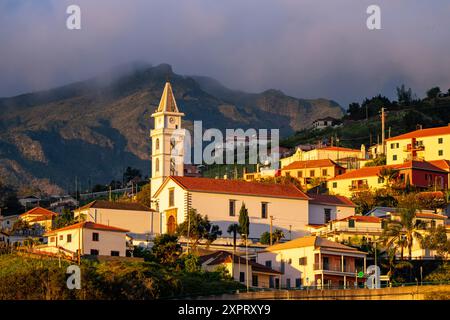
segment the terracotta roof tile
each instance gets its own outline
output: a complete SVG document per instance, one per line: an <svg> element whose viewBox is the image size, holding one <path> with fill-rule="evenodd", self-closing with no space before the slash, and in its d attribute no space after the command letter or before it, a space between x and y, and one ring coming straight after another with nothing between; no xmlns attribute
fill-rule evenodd
<svg viewBox="0 0 450 320"><path fill-rule="evenodd" d="M410 132L397 136L387 139L386 141L398 140L415 138L432 136L439 135L446 135L450 134L450 126L445 126L443 127L439 127L423 129L417 130Z"/></svg>
<svg viewBox="0 0 450 320"><path fill-rule="evenodd" d="M56 213L41 207L36 207L20 215L20 217L24 217L28 215L34 215L51 216L55 216L58 214Z"/></svg>
<svg viewBox="0 0 450 320"><path fill-rule="evenodd" d="M308 196L313 199L309 201L312 204L319 204L332 205L347 206L356 207L356 205L349 199L347 197L335 195L322 195L312 194L308 193Z"/></svg>
<svg viewBox="0 0 450 320"><path fill-rule="evenodd" d="M305 247L324 248L328 248L338 250L360 253L364 254L356 249L342 244L338 243L316 236L306 236L289 241L284 243L276 244L265 249L265 251L276 251L280 250L300 248Z"/></svg>
<svg viewBox="0 0 450 320"><path fill-rule="evenodd" d="M410 169L426 170L430 171L445 172L445 171L427 161L409 161L402 164L380 166L366 167L351 171L349 171L343 174L330 179L329 181L337 180L352 179L358 178L367 177L377 176L382 168L391 168L399 170Z"/></svg>
<svg viewBox="0 0 450 320"><path fill-rule="evenodd" d="M154 210L150 208L139 203L131 202L113 202L102 200L95 200L76 210L76 211L80 211L91 208L99 208L106 209L119 210L142 211L154 211Z"/></svg>
<svg viewBox="0 0 450 320"><path fill-rule="evenodd" d="M217 193L244 195L251 195L273 197L299 199L309 200L308 196L295 186L292 184L276 184L272 183L250 182L239 180L216 179L191 177L171 176L166 179L172 179L182 187L187 190L191 191Z"/></svg>
<svg viewBox="0 0 450 320"><path fill-rule="evenodd" d="M89 229L107 231L119 232L123 232L125 233L130 231L125 229L124 229L105 225L92 222L81 222L75 224L51 231L45 234L46 236L54 234L58 232L63 231L82 228L85 229Z"/></svg>
<svg viewBox="0 0 450 320"><path fill-rule="evenodd" d="M322 160L317 160L297 161L293 162L286 166L281 169L284 170L290 170L297 169L310 168L331 167L335 166L340 167L342 167L340 165L333 161L329 159L320 159Z"/></svg>
<svg viewBox="0 0 450 320"><path fill-rule="evenodd" d="M436 160L430 161L428 162L435 166L443 170L448 171L450 170L450 162L449 160L445 160L441 159L443 160Z"/></svg>

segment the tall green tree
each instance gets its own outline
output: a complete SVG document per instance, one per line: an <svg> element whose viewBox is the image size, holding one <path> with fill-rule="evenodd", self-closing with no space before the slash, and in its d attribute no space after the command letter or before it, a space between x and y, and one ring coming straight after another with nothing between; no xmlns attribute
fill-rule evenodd
<svg viewBox="0 0 450 320"><path fill-rule="evenodd" d="M152 252L157 262L169 266L175 266L182 253L182 248L178 241L178 237L175 235L163 234L154 238L154 244L152 248Z"/></svg>
<svg viewBox="0 0 450 320"><path fill-rule="evenodd" d="M196 209L189 209L188 216L183 223L179 224L177 228L177 233L181 236L183 236L189 239L191 246L195 249L198 244L201 240L206 240L207 245L208 245L218 238L222 233L218 225L213 225L209 220L207 215L203 216L198 213Z"/></svg>
<svg viewBox="0 0 450 320"><path fill-rule="evenodd" d="M438 87L434 87L428 90L426 94L427 94L427 98L432 99L437 98L437 97L441 91L440 87L436 86Z"/></svg>
<svg viewBox="0 0 450 320"><path fill-rule="evenodd" d="M247 240L248 237L250 233L250 222L248 214L248 210L245 205L245 203L242 203L239 213L239 226L241 234Z"/></svg>

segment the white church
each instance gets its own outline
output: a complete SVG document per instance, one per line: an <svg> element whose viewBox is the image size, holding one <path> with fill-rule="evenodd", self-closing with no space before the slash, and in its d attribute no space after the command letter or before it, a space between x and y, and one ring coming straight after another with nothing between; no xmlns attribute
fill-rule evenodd
<svg viewBox="0 0 450 320"><path fill-rule="evenodd" d="M250 219L250 239L259 239L262 233L270 230L270 220L273 224L273 229L282 229L287 237L295 238L309 234L308 227L325 223L331 220L344 218L355 214L355 207L349 200L334 196L321 196L320 200L306 194L293 185L250 182L240 180L187 177L183 176L184 170L183 158L184 151L180 143L184 138L180 131L184 113L180 112L174 97L171 84L167 81L158 108L152 116L154 120L154 128L151 132L152 146L151 158L152 162L151 191L153 202L152 208L159 213L158 225L153 229L165 233L172 233L176 231L176 226L184 221L188 211L192 208L202 215L207 215L211 222L218 225L222 231L222 237L228 237L227 230L230 224L238 223L239 210L243 202L247 208ZM178 149L174 157L172 149L176 145Z"/></svg>

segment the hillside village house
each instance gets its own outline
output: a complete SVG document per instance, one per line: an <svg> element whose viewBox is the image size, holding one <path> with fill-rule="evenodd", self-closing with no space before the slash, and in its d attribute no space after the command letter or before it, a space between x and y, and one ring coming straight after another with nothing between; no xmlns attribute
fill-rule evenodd
<svg viewBox="0 0 450 320"><path fill-rule="evenodd" d="M450 123L448 126L433 128L415 130L386 140L386 158L387 164L400 164L406 161L417 160L433 161L434 160L450 160Z"/></svg>
<svg viewBox="0 0 450 320"><path fill-rule="evenodd" d="M75 259L79 255L84 255L117 256L126 257L127 242L126 235L128 230L91 222L80 222L66 227L51 231L45 234L48 240L46 245L37 247L36 251L41 251L54 254L63 253Z"/></svg>
<svg viewBox="0 0 450 320"><path fill-rule="evenodd" d="M41 226L45 230L50 230L53 226L53 222L55 218L57 215L56 213L41 207L36 207L20 215L20 219L27 222L28 224L32 225L37 224Z"/></svg>
<svg viewBox="0 0 450 320"><path fill-rule="evenodd" d="M299 288L305 286L316 286L320 288L327 287L354 287L357 281L361 283L366 280L357 278L357 273L361 271L365 272L366 268L366 253L358 251L357 249L315 236L308 236L295 239L284 243L276 244L265 249L257 254L257 262L271 268L278 270L283 273L281 286L287 288Z"/></svg>
<svg viewBox="0 0 450 320"><path fill-rule="evenodd" d="M14 225L17 220L19 220L19 215L13 215L5 216L0 213L0 230L6 231L10 231Z"/></svg>
<svg viewBox="0 0 450 320"><path fill-rule="evenodd" d="M302 185L309 187L316 181L322 182L339 175L345 173L346 169L342 167L335 162L329 159L323 159L319 160L297 161L293 162L286 166L281 169L281 176L290 176L295 178L299 180Z"/></svg>
<svg viewBox="0 0 450 320"><path fill-rule="evenodd" d="M342 159L350 158L359 159L367 159L365 145L362 145L360 150L334 146L324 147L313 149L308 151L304 151L299 148L297 148L296 152L292 156L280 159L280 163L282 168L296 161L301 161L318 160L329 159L335 161Z"/></svg>
<svg viewBox="0 0 450 320"><path fill-rule="evenodd" d="M226 251L220 250L207 255L205 255L200 257L200 262L203 270L210 271L215 271L220 266L225 267L228 272L232 276L234 280L239 282L244 285L247 283L247 263L246 259L238 255L234 255ZM260 288L279 288L280 286L282 272L270 268L266 266L250 260L248 262L249 280L249 286Z"/></svg>
<svg viewBox="0 0 450 320"><path fill-rule="evenodd" d="M319 119L313 121L312 126L315 129L324 129L328 127L334 127L342 125L342 121L332 117L327 117Z"/></svg>
<svg viewBox="0 0 450 320"><path fill-rule="evenodd" d="M258 239L263 232L269 231L270 221L272 215L274 228L280 228L286 232L290 230L294 237L304 235L306 230L305 226L308 222L308 196L292 184L271 184L255 182L249 182L238 180L232 180L169 176L153 196L158 202L158 210L161 214L161 227L162 233L174 233L177 225L183 222L189 209L193 208L203 215L207 215L211 222L218 225L224 234L230 224L238 223L240 206L244 203L248 211L251 225L249 238Z"/></svg>
<svg viewBox="0 0 450 320"><path fill-rule="evenodd" d="M325 224L314 226L311 230L311 234L322 237L335 242L341 242L351 243L354 241L358 241L370 243L377 240L382 236L383 230L383 218L372 216L365 216L353 215L340 219L331 220Z"/></svg>
<svg viewBox="0 0 450 320"><path fill-rule="evenodd" d="M401 164L381 166L367 167L345 173L339 176L329 179L327 184L330 193L350 197L356 192L369 190L373 190L386 187L388 182L378 175L383 168L391 168L399 171L394 183L401 186L406 186L408 180L410 185L425 189L433 187L440 190L448 188L448 172L426 161L409 161Z"/></svg>
<svg viewBox="0 0 450 320"><path fill-rule="evenodd" d="M121 228L129 230L131 235L154 235L160 233L159 223L159 214L152 209L138 203L111 202L102 200L96 200L78 209L74 210L74 216L77 217L81 215L87 221Z"/></svg>
<svg viewBox="0 0 450 320"><path fill-rule="evenodd" d="M311 199L309 203L308 223L308 227L326 224L327 223L332 220L341 219L351 216L355 215L355 211L356 205L352 201L347 198L342 196L324 195L309 193L308 195Z"/></svg>

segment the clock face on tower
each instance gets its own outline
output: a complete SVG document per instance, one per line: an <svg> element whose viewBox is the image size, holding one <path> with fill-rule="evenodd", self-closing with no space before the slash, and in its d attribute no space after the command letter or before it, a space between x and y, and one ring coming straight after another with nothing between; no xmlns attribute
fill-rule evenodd
<svg viewBox="0 0 450 320"><path fill-rule="evenodd" d="M172 125L175 121L176 120L172 117L171 118L170 116L169 121Z"/></svg>

